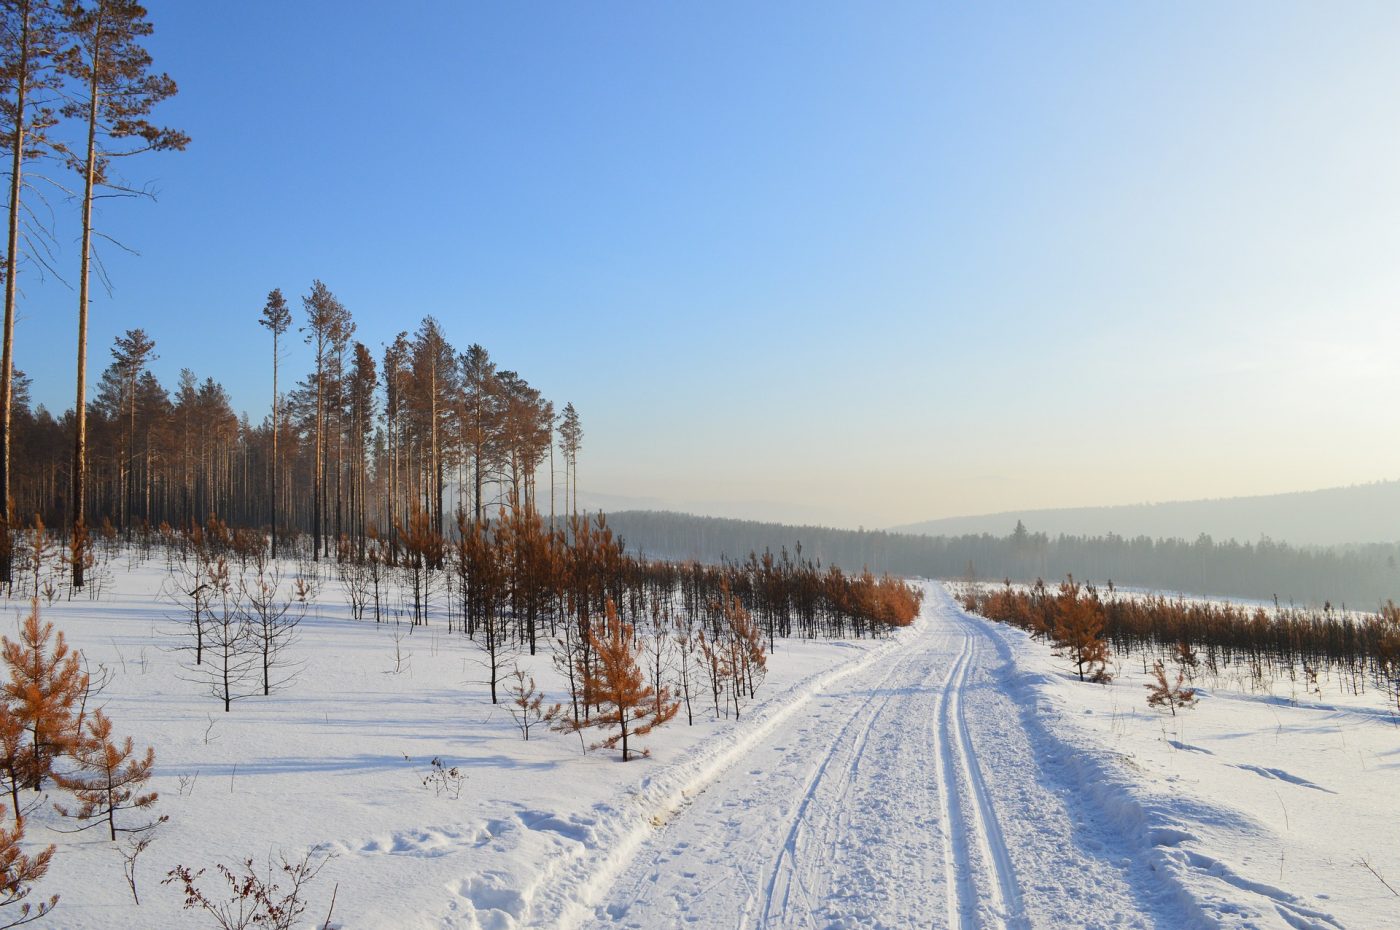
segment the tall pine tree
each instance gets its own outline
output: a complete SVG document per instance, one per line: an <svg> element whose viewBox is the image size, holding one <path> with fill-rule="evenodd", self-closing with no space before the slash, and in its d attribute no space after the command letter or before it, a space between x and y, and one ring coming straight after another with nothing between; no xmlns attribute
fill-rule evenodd
<svg viewBox="0 0 1400 930"><path fill-rule="evenodd" d="M0 583L11 581L11 555L10 456L12 433L13 334L16 308L18 263L21 233L21 206L26 162L55 151L48 132L58 121L50 99L60 84L60 77L53 64L59 41L57 14L50 0L0 0L0 76L5 92L0 101L0 118L6 131L11 164L5 278L5 304L0 365L0 535Z"/></svg>
<svg viewBox="0 0 1400 930"><path fill-rule="evenodd" d="M117 337L111 352L115 370L119 378L121 414L127 421L126 440L119 448L118 473L122 480L119 520L130 539L131 500L135 493L133 459L135 451L136 418L139 382L148 362L156 358L154 354L155 344L141 328L126 331L125 335Z"/></svg>
<svg viewBox="0 0 1400 930"><path fill-rule="evenodd" d="M190 139L183 132L155 125L146 118L157 104L177 93L177 86L168 75L151 73L152 58L141 42L154 31L143 5L130 0L63 0L61 8L63 32L70 44L58 55L59 70L80 88L62 110L63 116L82 120L86 130L85 146L68 154L69 166L83 177L76 392L74 453L71 480L71 515L76 540L86 533L86 351L91 263L93 251L93 203L96 190L105 187L132 194L143 193L112 176L112 160L152 151L185 149ZM84 584L82 559L74 559L73 586L81 588Z"/></svg>
<svg viewBox="0 0 1400 930"><path fill-rule="evenodd" d="M259 323L271 332L273 340L273 363L272 434L271 438L270 489L271 553L276 559L278 547L277 521L278 517L277 497L278 483L278 418L279 408L278 385L279 347L280 336L290 327L292 316L280 288L275 288L269 294Z"/></svg>
<svg viewBox="0 0 1400 930"><path fill-rule="evenodd" d="M314 388L315 392L314 449L312 517L313 531L313 559L319 560L323 547L323 534L325 517L326 413L327 401L335 396L328 391L333 376L338 348L353 330L350 314L320 279L313 281L311 292L303 298L303 306L307 316L307 324L303 328L306 343L313 347L315 357Z"/></svg>

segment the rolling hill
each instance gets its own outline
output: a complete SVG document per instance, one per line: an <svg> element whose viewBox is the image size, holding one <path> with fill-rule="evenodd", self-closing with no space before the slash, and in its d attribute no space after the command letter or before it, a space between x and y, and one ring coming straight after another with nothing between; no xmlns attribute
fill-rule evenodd
<svg viewBox="0 0 1400 930"><path fill-rule="evenodd" d="M953 536L988 533L1002 536L1012 531L1019 519L1031 530L1051 535L1096 536L1111 534L1194 540L1203 533L1217 539L1256 540L1263 538L1299 545L1336 545L1400 541L1400 479L1376 483L1303 492L1244 497L1097 507L1013 510L998 513L930 520L890 528L896 532L935 536Z"/></svg>

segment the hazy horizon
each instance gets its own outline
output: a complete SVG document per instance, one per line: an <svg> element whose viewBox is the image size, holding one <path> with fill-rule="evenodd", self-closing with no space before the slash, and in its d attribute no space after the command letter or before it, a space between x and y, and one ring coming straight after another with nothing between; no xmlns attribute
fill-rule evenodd
<svg viewBox="0 0 1400 930"><path fill-rule="evenodd" d="M393 27L329 1L222 8L150 0L155 61L181 84L160 118L192 134L188 153L140 159L132 180L159 188L160 204L118 202L102 208L101 227L143 254L102 250L115 292L94 292L88 378L95 388L114 334L140 325L157 340L155 371L168 388L182 366L224 383L237 408L260 420L270 400L269 338L256 319L270 288L284 289L300 322L300 298L319 277L345 302L372 350L433 313L458 349L475 342L584 420L579 489L598 498L699 502L734 516L871 527L1010 510L1259 495L1373 482L1394 471L1400 437L1383 427L1400 385L1388 348L1399 338L1399 140L1393 95L1400 69L1389 40L1400 20L1395 5L1221 5L946 8L921 4L551 8L438 6L401 13ZM71 407L77 295L33 266L23 270L15 361L34 378L34 400L58 412ZM57 271L73 278L72 209L56 196ZM281 368L287 386L310 370L309 351L296 339ZM396 63L392 74L364 66L365 58Z"/></svg>
<svg viewBox="0 0 1400 930"><path fill-rule="evenodd" d="M589 512L656 511L791 525L941 534L988 533L999 536L1009 533L1017 519L1025 518L1031 531L1080 535L1120 534L1188 538L1204 533L1223 539L1254 540L1263 535L1279 541L1326 545L1387 541L1400 537L1400 532L1371 532L1316 539L1304 534L1253 529L1220 531L1209 518L1193 521L1189 514L1196 505L1264 503L1285 505L1268 511L1278 519L1290 513L1289 498L1308 498L1305 509L1292 513L1289 523L1306 524L1326 501L1354 506L1375 506L1377 501L1337 500L1338 494L1368 489L1391 490L1397 481L1385 478L1373 481L1326 488L1298 489L1267 494L1166 500L1145 500L1042 507L1008 507L993 511L944 514L907 520L897 524L879 524L859 519L841 524L824 518L828 509L769 500L708 500L580 493L580 506ZM1361 522L1385 523L1384 515L1358 511L1331 515L1342 525ZM1144 512L1178 510L1169 530L1161 529L1157 520L1140 520Z"/></svg>

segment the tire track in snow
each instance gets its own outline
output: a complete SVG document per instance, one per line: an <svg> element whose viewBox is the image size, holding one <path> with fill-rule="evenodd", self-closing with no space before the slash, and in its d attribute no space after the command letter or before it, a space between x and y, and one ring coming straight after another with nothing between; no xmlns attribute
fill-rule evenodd
<svg viewBox="0 0 1400 930"><path fill-rule="evenodd" d="M1010 929L1029 926L1022 907L1019 883L964 716L963 698L982 634L957 617L964 643L945 686L939 716L940 726L939 777L948 817L946 827L945 868L955 868L960 860L964 868L958 876L948 875L950 925L965 928L985 925L975 904L978 895L971 871L971 850L966 836L970 831L978 849L987 881L991 915L996 924ZM964 808L959 782L966 784L971 804Z"/></svg>
<svg viewBox="0 0 1400 930"><path fill-rule="evenodd" d="M826 772L831 762L845 749L847 733L864 718L850 762L836 787L835 796L844 798L864 757L871 733L899 691L885 687L911 660L907 654L893 664L859 710L848 719L805 785L784 841L764 883L766 903L757 926L766 930L773 925L788 926L793 915L791 891L795 882L806 908L797 912L807 926L815 926L812 916L814 908L810 893L797 866L798 841L803 828L807 823L808 811L819 789L825 786ZM881 692L885 696L878 709L865 718L865 712Z"/></svg>
<svg viewBox="0 0 1400 930"><path fill-rule="evenodd" d="M966 711L967 690L986 672L989 640L936 600L926 607L925 624L888 663L868 670L843 690L819 689L810 716L776 746L755 745L660 829L613 881L589 924L597 928L648 928L658 926L730 926L756 930L924 926L985 930L1024 930L1030 923L975 737L992 753L1004 748L997 726L1017 724L979 717L980 700ZM1033 775L1029 770L1001 771L999 756L995 774L1018 782ZM760 748L782 752L774 758Z"/></svg>
<svg viewBox="0 0 1400 930"><path fill-rule="evenodd" d="M702 801L716 782L725 778L744 759L763 746L776 749L766 742L790 718L802 719L801 711L839 682L860 675L877 662L896 653L909 636L919 636L926 621L926 614L911 628L866 649L864 654L835 668L816 672L790 686L787 690L758 703L756 717L751 713L747 728L738 732L735 741L722 748L701 747L700 758L681 762L644 781L648 791L639 806L646 815L643 820L631 819L625 824L614 818L601 855L580 857L560 868L563 874L546 893L547 900L536 901L524 925L569 930L603 918L605 911L610 924L620 919L615 906L605 906L604 898L626 880L625 872L635 868L658 824L664 833ZM799 733L804 737L816 721L809 719Z"/></svg>
<svg viewBox="0 0 1400 930"><path fill-rule="evenodd" d="M801 799L794 809L790 802L785 805L792 813L779 822L800 821L800 813L810 801L813 787L821 782L821 776L833 759L848 751L858 725L862 737L878 712L870 713L871 706L883 695L882 709L896 693L885 687L909 659L902 653L879 674L878 681L852 711L843 716L844 722L832 737L832 729L819 713L807 718L797 732L788 734L787 741L798 745L821 738L826 744L819 761L795 757L778 762L774 769L764 773L764 781L779 781L788 765L798 770L789 772L791 780L807 787L791 796ZM653 839L654 857L636 858L614 878L608 896L615 904L601 908L592 916L597 925L616 924L638 926L631 917L633 910L643 911L665 891L657 887L656 870L674 856L674 850L668 855L666 838L676 823L683 820L713 796L711 790L727 776L737 775L743 759L766 747L755 740L755 745L735 757L721 773L697 786L682 811L667 819ZM728 882L748 886L740 911L740 925L746 925L759 905L760 889L773 887L770 879L754 884L747 869L735 868ZM853 666L831 675L827 683L802 698L803 705L840 697L826 690L850 675L857 674L879 656L874 653L857 661ZM760 861L754 861L753 875L766 874ZM779 716L784 718L796 711L796 705L788 705ZM753 846L747 851L756 858L766 847ZM751 844L761 838L747 837ZM745 808L753 798L745 798ZM724 890L716 887L711 892Z"/></svg>
<svg viewBox="0 0 1400 930"><path fill-rule="evenodd" d="M964 927L962 902L972 903L976 896L967 855L967 842L951 742L949 738L949 690L959 678L970 654L970 638L965 637L958 657L950 667L938 699L935 763L935 775L939 789L943 836L944 868L948 922L950 928ZM957 866L960 858L964 864L962 870Z"/></svg>

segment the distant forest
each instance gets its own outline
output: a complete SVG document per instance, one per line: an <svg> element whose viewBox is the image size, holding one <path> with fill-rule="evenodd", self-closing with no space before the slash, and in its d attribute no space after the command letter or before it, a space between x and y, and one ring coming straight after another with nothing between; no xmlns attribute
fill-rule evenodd
<svg viewBox="0 0 1400 930"><path fill-rule="evenodd" d="M1029 531L1019 523L1005 535L920 536L880 531L855 531L813 526L797 526L649 511L628 511L609 514L609 524L632 548L653 556L714 562L747 558L748 553L787 550L852 572L867 567L877 572L945 579L965 578L1055 581L1070 574L1083 581L1210 595L1321 605L1325 603L1372 610L1391 598L1400 599L1400 545L1381 544L1329 547L1300 547L1264 540L1256 542L1218 541L1203 535L1194 540L1117 536L1055 536Z"/></svg>
<svg viewBox="0 0 1400 930"><path fill-rule="evenodd" d="M1220 539L1259 539L1263 536L1297 545L1341 545L1400 540L1400 481L1393 480L1302 492L1204 500L1175 501L1152 504L1026 510L939 519L888 528L893 532L940 536L1007 532L1018 521L1052 535L1095 536L1127 531L1159 538L1194 538L1203 532Z"/></svg>

